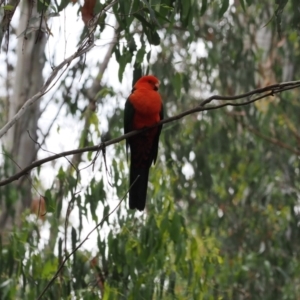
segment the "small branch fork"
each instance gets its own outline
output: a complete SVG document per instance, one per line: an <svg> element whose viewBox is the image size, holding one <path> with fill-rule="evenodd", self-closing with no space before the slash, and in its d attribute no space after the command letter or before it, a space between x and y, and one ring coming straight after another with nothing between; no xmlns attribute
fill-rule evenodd
<svg viewBox="0 0 300 300"><path fill-rule="evenodd" d="M280 83L267 86L263 88L256 89L246 93L234 96L224 96L214 95L200 102L200 104L194 108L183 112L173 117L167 118L148 128L137 131L133 131L114 139L104 142L99 145L82 148L63 152L34 162L9 178L0 181L0 186L6 185L16 180L25 175L28 175L31 170L46 163L57 159L63 157L80 153L102 150L108 146L115 144L125 139L136 135L148 129L164 124L179 120L186 116L198 112L218 109L227 106L242 106L250 104L264 98L278 94L282 92L300 87L300 80L298 81L293 81ZM225 101L227 102L217 105L212 105L208 106L213 100ZM242 99L247 99L242 102L228 102L231 101L240 100Z"/></svg>

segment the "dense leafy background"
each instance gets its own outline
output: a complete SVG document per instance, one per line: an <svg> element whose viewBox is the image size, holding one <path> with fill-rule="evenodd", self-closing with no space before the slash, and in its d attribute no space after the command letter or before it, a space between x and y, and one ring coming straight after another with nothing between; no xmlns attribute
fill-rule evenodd
<svg viewBox="0 0 300 300"><path fill-rule="evenodd" d="M125 203L99 226L92 238L91 247L81 247L67 261L65 266L45 294L44 299L296 299L300 297L299 265L299 148L300 142L299 119L300 111L299 90L292 90L248 106L221 109L188 116L182 120L165 126L162 133L158 163L151 171L146 213L142 214L129 212ZM299 79L299 54L300 22L299 4L297 0L271 2L266 0L212 1L133 0L117 2L113 7L113 15L119 23L117 42L113 50L118 67L114 80L124 81L129 71L135 81L142 73L151 72L161 79L161 93L164 99L166 115L170 116L192 107L211 94L234 95L277 82ZM46 188L39 176L40 169L35 172L34 186L46 199L46 215L41 219L33 217L28 210L22 213L22 226L13 229L0 244L0 299L36 299L54 275L63 259L85 238L86 233L99 223L119 202L111 200L123 198L128 188L128 174L124 142L107 149L108 172L102 159L97 160L95 173L90 165L88 179L69 165L52 165L51 188ZM108 139L120 136L122 132L123 94L115 91L111 80L103 83L91 102L88 98L88 91L95 74L88 70L97 64L83 58L76 64L71 66L60 82L56 99L81 127L79 147L100 143L98 138ZM0 199L10 205L13 214L17 195L23 191L10 184L0 189ZM1 179L12 174L13 163L4 156L0 174ZM112 14L107 12L100 21L95 38L100 39ZM76 168L86 167L95 155L91 153L73 162ZM55 2L48 9L58 13L68 9L69 1ZM100 12L105 4L95 5L95 13ZM98 112L91 108L91 104L98 105Z"/></svg>

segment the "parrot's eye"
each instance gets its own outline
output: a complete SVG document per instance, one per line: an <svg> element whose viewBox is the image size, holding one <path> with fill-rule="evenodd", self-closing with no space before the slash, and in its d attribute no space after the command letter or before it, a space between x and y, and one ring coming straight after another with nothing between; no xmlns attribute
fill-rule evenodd
<svg viewBox="0 0 300 300"><path fill-rule="evenodd" d="M156 83L151 80L148 80L148 83L152 85L154 90L157 91L159 86L159 83Z"/></svg>

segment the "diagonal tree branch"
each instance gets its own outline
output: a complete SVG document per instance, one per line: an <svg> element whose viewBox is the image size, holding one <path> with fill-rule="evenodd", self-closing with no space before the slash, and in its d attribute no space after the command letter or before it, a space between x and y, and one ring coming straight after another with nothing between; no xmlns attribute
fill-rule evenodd
<svg viewBox="0 0 300 300"><path fill-rule="evenodd" d="M253 90L247 93L242 94L234 96L224 96L214 95L200 102L200 104L194 108L181 113L173 117L167 118L152 126L138 131L133 131L114 139L101 143L100 145L87 147L82 148L63 152L34 162L30 165L23 169L19 172L8 178L0 181L0 186L6 185L12 182L29 173L29 171L48 162L55 160L59 158L64 157L75 154L94 151L99 151L104 149L108 146L115 144L127 138L131 137L151 128L178 120L188 115L198 112L218 109L227 106L242 106L250 104L259 100L282 92L287 90L294 89L300 87L300 80L298 81L285 82L271 85L266 87ZM245 99L243 98L248 98L248 100L243 102L227 102L217 105L205 106L215 100L224 101ZM260 95L252 99L251 98L253 95Z"/></svg>
<svg viewBox="0 0 300 300"><path fill-rule="evenodd" d="M81 49L79 49L72 55L59 64L57 67L55 67L47 80L42 87L39 92L25 102L24 104L16 114L0 131L0 138L17 122L28 108L45 94L53 81L56 77L61 69L66 66L70 64L74 59L86 53L94 47L94 46L93 42L92 44L88 44L84 45Z"/></svg>
<svg viewBox="0 0 300 300"><path fill-rule="evenodd" d="M25 102L24 104L16 114L0 131L0 138L17 122L28 108L45 94L52 88L51 84L57 76L60 70L66 66L67 68L73 60L88 52L90 50L95 46L93 42L94 38L93 34L98 24L94 24L90 30L90 32L88 36L82 44L74 54L67 58L56 67L55 67L50 75L42 87L39 92ZM99 14L98 18L108 9L112 7L117 1L113 1L105 7L101 13Z"/></svg>

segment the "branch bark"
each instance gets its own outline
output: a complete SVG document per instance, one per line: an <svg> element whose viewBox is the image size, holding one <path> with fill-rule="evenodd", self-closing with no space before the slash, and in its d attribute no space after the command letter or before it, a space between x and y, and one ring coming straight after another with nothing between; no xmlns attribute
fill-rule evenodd
<svg viewBox="0 0 300 300"><path fill-rule="evenodd" d="M44 54L47 37L42 30L45 24L37 20L35 25L40 26L38 31L33 32L25 38L18 39L16 48L17 62L14 71L14 78L12 84L12 93L8 107L8 117L12 118L27 99L36 93L43 84L43 78L42 73L45 62L45 58ZM36 140L37 138L37 126L40 107L39 101L37 101L25 112L24 116L5 137L3 144L7 152L12 156L16 163L21 169L32 163L36 158L36 145L32 143L27 134L27 129ZM30 206L32 197L30 184L23 184L21 179L15 187L19 191L17 200L13 208L11 204L2 197L3 204L3 208L0 214L0 230L3 237L10 231L13 225L21 226L21 216L22 211ZM36 4L31 1L22 1L20 9L22 10L16 34L20 34L28 25L31 18L38 16L37 8Z"/></svg>
<svg viewBox="0 0 300 300"><path fill-rule="evenodd" d="M0 27L0 46L1 48L2 43L5 33L9 34L9 27L12 19L17 7L18 7L20 0L12 0L7 3L13 7L12 9L3 9L3 7L0 8L4 10L4 14ZM4 0L2 1L0 1L0 5L4 4Z"/></svg>

